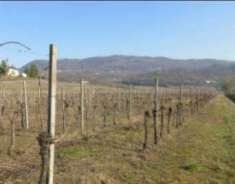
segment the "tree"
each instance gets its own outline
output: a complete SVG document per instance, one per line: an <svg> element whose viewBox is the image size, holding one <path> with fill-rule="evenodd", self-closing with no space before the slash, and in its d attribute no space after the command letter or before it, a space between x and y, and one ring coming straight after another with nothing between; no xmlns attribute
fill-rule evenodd
<svg viewBox="0 0 235 184"><path fill-rule="evenodd" d="M234 89L235 84L234 80L235 82L235 77L233 76L231 76L226 78L222 81L221 88L224 93L232 93L230 92L234 91L235 87Z"/></svg>
<svg viewBox="0 0 235 184"><path fill-rule="evenodd" d="M8 67L7 60L2 60L0 66L0 75L5 75L8 69Z"/></svg>
<svg viewBox="0 0 235 184"><path fill-rule="evenodd" d="M27 75L28 77L35 78L39 76L39 72L37 66L35 64L31 64L31 65L24 70L24 71Z"/></svg>

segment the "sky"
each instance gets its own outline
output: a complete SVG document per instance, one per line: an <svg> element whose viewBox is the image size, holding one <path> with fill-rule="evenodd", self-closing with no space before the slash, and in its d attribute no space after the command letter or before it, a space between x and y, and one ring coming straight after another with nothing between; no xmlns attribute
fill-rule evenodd
<svg viewBox="0 0 235 184"><path fill-rule="evenodd" d="M22 48L16 45L8 45L0 48L0 59L7 59L10 64L19 67L34 59L48 59L49 44L54 43L58 48L58 58L83 58L97 56L116 55L161 56L181 59L192 58L213 58L231 60L235 60L235 2L155 2L151 1L147 2L109 2L105 1L101 2L54 2L0 2L0 43L7 41L19 41L30 47L33 50L29 52L21 52Z"/></svg>

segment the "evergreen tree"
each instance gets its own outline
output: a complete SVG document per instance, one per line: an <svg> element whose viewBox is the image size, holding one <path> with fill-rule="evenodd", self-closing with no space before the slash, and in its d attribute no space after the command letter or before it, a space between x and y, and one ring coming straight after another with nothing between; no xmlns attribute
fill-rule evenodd
<svg viewBox="0 0 235 184"><path fill-rule="evenodd" d="M2 60L0 66L0 75L5 75L8 69L8 65L6 60Z"/></svg>
<svg viewBox="0 0 235 184"><path fill-rule="evenodd" d="M35 64L31 64L30 66L26 68L24 72L26 73L28 77L35 78L37 78L39 76L39 72L37 66Z"/></svg>

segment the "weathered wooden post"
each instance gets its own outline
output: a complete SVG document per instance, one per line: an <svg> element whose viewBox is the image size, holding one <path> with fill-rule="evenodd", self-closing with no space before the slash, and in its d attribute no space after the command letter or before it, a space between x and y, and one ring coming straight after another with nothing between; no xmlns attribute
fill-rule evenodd
<svg viewBox="0 0 235 184"><path fill-rule="evenodd" d="M92 128L94 132L96 129L96 123L97 119L96 121L97 116L96 115L97 106L95 103L93 106L93 114L92 112L93 123Z"/></svg>
<svg viewBox="0 0 235 184"><path fill-rule="evenodd" d="M90 105L89 107L90 103L90 93L88 92L90 92L87 85L84 86L84 100L85 104L84 102L85 106L85 112L84 110L85 116L85 121L88 122L89 115L89 111ZM86 132L88 132L88 126L86 126ZM87 83L87 81L85 81L85 85Z"/></svg>
<svg viewBox="0 0 235 184"><path fill-rule="evenodd" d="M131 118L132 112L132 87L133 86L129 85L129 104L128 108L129 106L128 111L128 120L132 119Z"/></svg>
<svg viewBox="0 0 235 184"><path fill-rule="evenodd" d="M85 80L81 79L80 88L80 108L81 112L80 113L80 117L81 119L80 118L81 126L81 134L83 137L84 133L84 81Z"/></svg>
<svg viewBox="0 0 235 184"><path fill-rule="evenodd" d="M167 133L170 134L170 127L172 112L172 108L170 107L168 108L167 117Z"/></svg>
<svg viewBox="0 0 235 184"><path fill-rule="evenodd" d="M119 115L121 111L121 90L122 89L118 88L118 111Z"/></svg>
<svg viewBox="0 0 235 184"><path fill-rule="evenodd" d="M2 125L3 121L3 117L5 109L4 105L2 103L0 106L0 130L4 130L3 123Z"/></svg>
<svg viewBox="0 0 235 184"><path fill-rule="evenodd" d="M160 123L161 121L160 128L160 137L162 138L163 137L164 123L164 113L165 107L162 105L161 104L160 111Z"/></svg>
<svg viewBox="0 0 235 184"><path fill-rule="evenodd" d="M21 120L20 118L21 128L25 128L25 116L24 113L25 115L24 110L23 93L23 90L21 90L19 100L20 106L19 104L20 108L20 116Z"/></svg>
<svg viewBox="0 0 235 184"><path fill-rule="evenodd" d="M184 120L184 112L183 107L184 109L183 105L183 101L182 97L183 99L182 88L182 84L180 84L180 125L182 125Z"/></svg>
<svg viewBox="0 0 235 184"><path fill-rule="evenodd" d="M39 76L38 81L38 101L40 105L41 99L41 76Z"/></svg>
<svg viewBox="0 0 235 184"><path fill-rule="evenodd" d="M176 107L177 119L176 124L176 128L179 128L177 127L182 125L182 98L181 83L179 87L178 97L178 101Z"/></svg>
<svg viewBox="0 0 235 184"><path fill-rule="evenodd" d="M154 144L157 144L158 142L157 126L157 118L158 118L157 116L158 112L157 114L158 110L158 78L156 78L155 81L155 86L154 101L154 108L153 113L154 129Z"/></svg>
<svg viewBox="0 0 235 184"><path fill-rule="evenodd" d="M63 132L65 132L66 128L66 106L65 93L63 87L61 93L62 91L62 120Z"/></svg>
<svg viewBox="0 0 235 184"><path fill-rule="evenodd" d="M44 126L42 117L41 112L42 114L41 109L41 76L39 76L38 81L38 116L39 120L41 123L41 129L44 129Z"/></svg>
<svg viewBox="0 0 235 184"><path fill-rule="evenodd" d="M180 111L179 113L180 109L179 111L180 107L179 109L179 104L177 101L176 108L176 115L175 113L176 119L176 128L180 127L179 126L179 118L180 116L179 115Z"/></svg>
<svg viewBox="0 0 235 184"><path fill-rule="evenodd" d="M192 89L190 86L189 91L189 100L190 110L190 114L193 115L193 102L192 93Z"/></svg>
<svg viewBox="0 0 235 184"><path fill-rule="evenodd" d="M107 106L106 106L105 102L102 103L103 109L103 123L104 127L106 127L107 121L107 114L108 114L107 110Z"/></svg>
<svg viewBox="0 0 235 184"><path fill-rule="evenodd" d="M179 105L179 124L181 127L182 123L182 86L180 83L179 90L179 103L178 101Z"/></svg>
<svg viewBox="0 0 235 184"><path fill-rule="evenodd" d="M29 119L28 114L28 106L27 93L27 89L26 82L24 79L23 83L24 93L24 104L25 118L25 126L27 130L29 127L29 121L28 117Z"/></svg>
<svg viewBox="0 0 235 184"><path fill-rule="evenodd" d="M57 62L57 50L55 46L56 45L51 44L50 47L49 75L49 87L48 96L49 100L48 117L48 134L51 139L51 141L49 141L49 162L48 173L47 184L53 184L54 165L55 149L55 145L53 140L55 136L55 132L56 116L56 92L57 72L57 66L56 68Z"/></svg>
<svg viewBox="0 0 235 184"><path fill-rule="evenodd" d="M196 110L197 114L199 111L199 98L197 92L196 93L196 98L195 102Z"/></svg>
<svg viewBox="0 0 235 184"><path fill-rule="evenodd" d="M117 123L117 113L118 109L116 108L118 108L118 104L116 103L114 103L113 108L113 125L116 125Z"/></svg>
<svg viewBox="0 0 235 184"><path fill-rule="evenodd" d="M150 116L149 112L147 111L145 111L144 116L144 138L143 149L146 149L148 144L148 120Z"/></svg>
<svg viewBox="0 0 235 184"><path fill-rule="evenodd" d="M16 111L12 113L12 117L10 117L11 129L11 142L10 146L8 150L8 153L11 157L12 153L13 149L14 151L15 145L15 122L17 118L18 112Z"/></svg>

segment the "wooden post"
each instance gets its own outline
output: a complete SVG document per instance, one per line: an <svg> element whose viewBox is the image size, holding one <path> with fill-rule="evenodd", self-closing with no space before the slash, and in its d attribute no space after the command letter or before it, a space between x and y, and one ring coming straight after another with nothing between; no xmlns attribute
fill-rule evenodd
<svg viewBox="0 0 235 184"><path fill-rule="evenodd" d="M118 111L117 107L118 109L118 104L116 103L114 103L113 108L113 125L116 125L117 123L117 109Z"/></svg>
<svg viewBox="0 0 235 184"><path fill-rule="evenodd" d="M190 86L189 91L189 98L190 110L191 116L193 113L193 102L192 93L192 89Z"/></svg>
<svg viewBox="0 0 235 184"><path fill-rule="evenodd" d="M199 101L198 94L196 94L196 98L195 102L196 110L197 114L199 111Z"/></svg>
<svg viewBox="0 0 235 184"><path fill-rule="evenodd" d="M89 92L89 88L88 90L87 84L86 86L84 82L85 87L84 85L84 98L85 112L84 110L85 116L85 121L88 122L89 112L89 108L90 98L89 94L90 96ZM88 126L86 126L86 134L88 130Z"/></svg>
<svg viewBox="0 0 235 184"><path fill-rule="evenodd" d="M81 134L83 137L84 133L84 81L85 80L81 79L80 88L80 108L81 112L80 116L81 120L80 118L81 126Z"/></svg>
<svg viewBox="0 0 235 184"><path fill-rule="evenodd" d="M23 90L21 90L20 95L19 101L20 105L20 114L21 118L20 116L21 120L20 118L21 124L21 128L25 128L25 118L24 113L25 115L24 111L24 107L23 96Z"/></svg>
<svg viewBox="0 0 235 184"><path fill-rule="evenodd" d="M156 78L155 82L155 86L154 101L154 108L153 115L154 121L153 119L154 123L154 144L157 144L158 142L157 126L157 118L158 118L157 116L158 112L157 114L158 110L158 78Z"/></svg>
<svg viewBox="0 0 235 184"><path fill-rule="evenodd" d="M25 126L27 130L29 127L28 111L28 107L27 94L27 89L26 82L24 79L23 83L24 93L24 103L25 117Z"/></svg>
<svg viewBox="0 0 235 184"><path fill-rule="evenodd" d="M44 129L44 126L42 117L41 113L42 115L41 108L41 76L39 76L38 83L38 116L39 120L41 123L41 129Z"/></svg>
<svg viewBox="0 0 235 184"><path fill-rule="evenodd" d="M184 120L183 113L183 106L182 93L182 84L180 84L180 125L182 125Z"/></svg>
<svg viewBox="0 0 235 184"><path fill-rule="evenodd" d="M105 102L102 103L103 107L103 123L104 127L106 127L107 121L107 116L108 112L107 111L107 107L105 103Z"/></svg>
<svg viewBox="0 0 235 184"><path fill-rule="evenodd" d="M13 117L11 121L10 120L11 126L11 141L8 153L9 153L10 157L11 156L12 152L15 147L15 120Z"/></svg>
<svg viewBox="0 0 235 184"><path fill-rule="evenodd" d="M63 125L62 123L63 128L63 132L65 132L66 128L66 102L64 89L62 87L62 92L61 90L62 94L62 117Z"/></svg>
<svg viewBox="0 0 235 184"><path fill-rule="evenodd" d="M38 81L38 101L40 104L41 96L41 76L39 76Z"/></svg>
<svg viewBox="0 0 235 184"><path fill-rule="evenodd" d="M182 125L182 98L181 83L179 86L178 100L177 105L177 122L176 127L179 128L177 127Z"/></svg>
<svg viewBox="0 0 235 184"><path fill-rule="evenodd" d="M13 149L14 151L15 145L15 123L18 113L17 111L12 113L12 117L10 117L11 129L11 142L8 152L9 155L11 156Z"/></svg>
<svg viewBox="0 0 235 184"><path fill-rule="evenodd" d="M128 119L130 120L131 119L132 111L132 87L133 86L129 85L129 104L128 108L129 106L128 113Z"/></svg>
<svg viewBox="0 0 235 184"><path fill-rule="evenodd" d="M147 111L145 111L144 116L144 138L143 149L146 149L148 145L148 126L147 123L148 125L148 120L150 116L149 112Z"/></svg>
<svg viewBox="0 0 235 184"><path fill-rule="evenodd" d="M4 127L2 123L3 123L3 117L5 109L4 105L1 103L0 108L0 130L4 130Z"/></svg>
<svg viewBox="0 0 235 184"><path fill-rule="evenodd" d="M170 127L172 112L172 108L170 107L168 108L167 119L167 133L170 134Z"/></svg>
<svg viewBox="0 0 235 184"><path fill-rule="evenodd" d="M164 123L164 113L165 107L162 105L161 104L160 111L160 123L161 121L160 128L160 137L162 138L163 137Z"/></svg>
<svg viewBox="0 0 235 184"><path fill-rule="evenodd" d="M121 90L122 89L118 88L118 111L119 115L121 111Z"/></svg>
<svg viewBox="0 0 235 184"><path fill-rule="evenodd" d="M49 162L48 173L47 184L53 184L54 163L55 145L53 141L55 134L56 114L56 92L57 72L57 66L56 68L57 62L57 50L55 46L56 45L51 44L50 46L50 50L49 72L49 87L48 96L49 100L48 117L48 134L52 141L50 141L49 150Z"/></svg>

